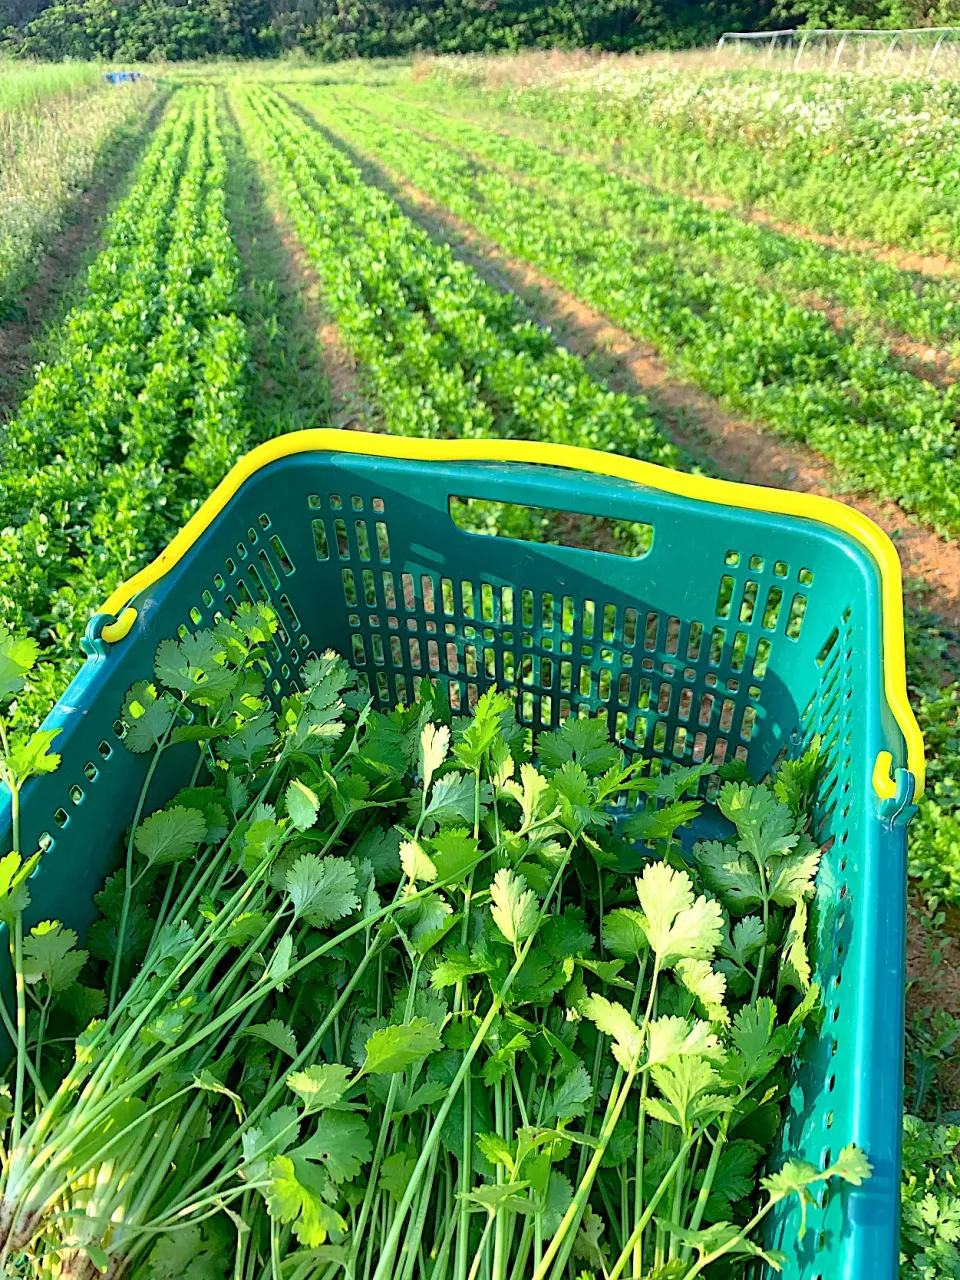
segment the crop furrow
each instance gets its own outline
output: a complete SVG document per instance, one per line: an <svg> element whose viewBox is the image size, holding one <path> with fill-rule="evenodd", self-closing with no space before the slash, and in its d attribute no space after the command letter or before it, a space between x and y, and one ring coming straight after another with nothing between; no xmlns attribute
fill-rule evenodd
<svg viewBox="0 0 960 1280"><path fill-rule="evenodd" d="M454 148L383 121L345 100L318 93L309 97L318 119L330 130L405 177L516 256L530 262L631 333L655 343L691 379L784 436L804 441L832 461L843 483L893 499L949 536L960 530L960 467L956 421L960 393L955 387L942 391L890 365L885 348L845 342L819 313L798 307L776 292L684 268L672 253L632 253L630 244L586 213L574 216L568 208L518 183L513 175L482 166ZM555 176L557 190L570 190L571 179L560 163Z"/></svg>
<svg viewBox="0 0 960 1280"><path fill-rule="evenodd" d="M731 280L763 281L797 296L813 293L834 304L847 308L875 326L956 351L960 340L960 281L923 279L866 253L833 249L742 218L726 210L711 208L697 199L667 192L591 159L571 154L563 146L566 135L558 126L548 130L546 147L502 128L497 129L380 92L375 95L361 86L350 87L349 100L394 123L463 149L575 203L578 213L588 209L628 238L642 236L682 254L685 264L722 272ZM568 179L562 189L556 185L558 172Z"/></svg>
<svg viewBox="0 0 960 1280"><path fill-rule="evenodd" d="M326 303L336 317L344 341L366 365L380 400L388 430L409 434L447 436L507 435L585 445L670 462L678 457L638 401L606 391L588 375L580 359L558 348L548 332L526 318L517 299L498 293L443 246L437 246L382 193L364 183L357 169L274 93L259 88L248 95L244 121L262 142L281 184L287 207L324 285Z"/></svg>

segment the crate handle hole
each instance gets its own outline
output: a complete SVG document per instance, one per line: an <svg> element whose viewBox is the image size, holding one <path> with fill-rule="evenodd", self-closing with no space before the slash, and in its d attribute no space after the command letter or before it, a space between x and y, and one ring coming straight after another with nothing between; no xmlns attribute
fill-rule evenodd
<svg viewBox="0 0 960 1280"><path fill-rule="evenodd" d="M448 501L449 514L454 524L467 533L570 548L635 559L643 558L650 554L654 540L654 526L645 522L629 521L629 536L622 541L615 531L615 519L563 509L540 507L452 495Z"/></svg>

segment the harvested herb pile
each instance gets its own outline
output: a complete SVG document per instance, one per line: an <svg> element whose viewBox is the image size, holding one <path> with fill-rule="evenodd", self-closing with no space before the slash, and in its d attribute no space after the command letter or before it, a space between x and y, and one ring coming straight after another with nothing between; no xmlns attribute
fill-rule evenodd
<svg viewBox="0 0 960 1280"><path fill-rule="evenodd" d="M17 1009L2 1012L15 1049L4 1104L0 1261L7 1274L37 1277L228 1280L559 1280L563 1276L689 1280L698 1275L742 1276L758 1256L777 1269L781 1255L764 1250L761 1222L777 1202L795 1195L805 1209L815 1184L836 1176L856 1185L871 1172L862 1152L848 1145L826 1171L793 1160L766 1174L788 1083L787 1064L819 1002L806 953L807 910L820 855L808 829L818 744L765 785L751 784L741 764L725 771L716 800L732 834L681 853L678 833L699 814L698 784L712 765L657 771L609 742L605 720L573 719L531 741L506 693L487 691L468 718L452 715L441 688L423 682L416 704L381 714L357 691L355 673L332 652L306 664L301 689L271 711L260 665L276 621L252 605L217 627L159 646L153 680L133 687L123 708L126 747L150 760L121 865L96 898L102 915L83 941L54 921L23 931L33 857L17 846L0 864L0 905L17 977ZM2 774L12 790L57 764L48 732L18 740L4 723ZM154 813L146 800L157 762L172 749L197 753L190 784ZM32 641L0 635L0 697L16 697L36 658Z"/></svg>

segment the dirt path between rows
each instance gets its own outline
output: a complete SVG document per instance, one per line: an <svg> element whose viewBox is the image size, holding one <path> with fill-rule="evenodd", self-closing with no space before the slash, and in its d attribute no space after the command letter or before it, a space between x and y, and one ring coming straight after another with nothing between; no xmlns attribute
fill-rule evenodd
<svg viewBox="0 0 960 1280"><path fill-rule="evenodd" d="M372 431L379 430L380 417L370 396L366 396L359 364L340 338L338 326L324 306L322 282L276 192L276 184L263 179L271 172L269 162L237 112L237 105L228 94L226 105L239 143L246 148L256 172L248 175L254 238L247 236L238 244L242 255L249 261L254 253L265 253L281 293L296 300L296 314L289 320L297 327L287 344L293 354L304 358L306 345L326 382L327 413L323 425Z"/></svg>
<svg viewBox="0 0 960 1280"><path fill-rule="evenodd" d="M135 157L144 141L153 131L169 95L164 93L155 100L142 127L123 140L103 163L89 187L75 197L65 216L68 221L37 265L35 280L18 294L22 312L21 317L0 324L0 423L13 415L29 381L36 358L35 344L56 315L59 306L76 285L84 265L100 249L108 211L124 178L131 174Z"/></svg>
<svg viewBox="0 0 960 1280"><path fill-rule="evenodd" d="M774 215L759 208L747 207L731 198L684 188L667 188L707 206L731 212L743 221L754 223L786 235L838 250L868 255L902 271L936 278L951 277L960 281L960 261L947 255L900 249L877 242L860 240L822 233L779 219ZM637 171L629 167L617 166L615 171L634 178L638 176Z"/></svg>
<svg viewBox="0 0 960 1280"><path fill-rule="evenodd" d="M954 383L960 375L960 355L957 350L914 338L859 313L856 307L844 305L818 297L814 294L784 289L761 273L756 278L756 284L782 294L797 305L819 313L845 342L856 341L855 334L864 325L871 334L871 341L887 347L891 364L943 391ZM419 136L442 147L453 147L456 152L482 168L508 175L541 197L562 201L576 215L576 203L568 196L559 196L544 179L531 177L522 171L507 169L462 143L454 144L432 133L427 122L415 129ZM552 142L541 144L562 154L574 155L610 173L615 173L647 186L643 176L623 166L618 166L585 152L558 147ZM523 136L526 140L540 145L542 140L535 134L524 134L494 125L490 129L505 137ZM796 237L826 243L829 238L798 231ZM680 190L676 194L705 203L712 203L698 194ZM438 112L474 124L480 123L472 117ZM729 211L742 220L746 215L729 201ZM783 234L793 234L793 229L766 223ZM407 105L405 99L394 99Z"/></svg>
<svg viewBox="0 0 960 1280"><path fill-rule="evenodd" d="M742 221L757 224L779 233L837 250L867 255L905 272L928 276L932 278L953 277L960 283L960 260L945 254L902 249L879 242L824 233L784 220L761 208L749 206L731 197L702 191L677 184L659 183L661 190L699 202L705 206L730 212ZM531 117L507 116L513 127L507 125L501 112L492 122L466 113L447 110L431 100L423 104L440 114L495 130L506 136L521 136L530 141L588 161L610 172L649 185L641 168L634 164L620 163L581 147L563 148L545 140L550 125ZM399 101L410 106L409 99L399 97Z"/></svg>
<svg viewBox="0 0 960 1280"><path fill-rule="evenodd" d="M650 344L639 341L550 280L545 274L506 253L403 178L385 168L350 142L349 149L362 166L365 178L398 200L405 213L420 223L435 239L450 243L459 256L499 289L514 292L537 320L550 326L565 347L584 358L613 390L647 397L653 412L662 420L673 439L701 465L726 479L829 496L856 508L883 528L893 539L901 560L908 602L933 609L951 630L960 629L960 546L911 521L896 504L840 493L830 464L814 451L760 430L755 425L726 411L715 399L671 373L669 366Z"/></svg>

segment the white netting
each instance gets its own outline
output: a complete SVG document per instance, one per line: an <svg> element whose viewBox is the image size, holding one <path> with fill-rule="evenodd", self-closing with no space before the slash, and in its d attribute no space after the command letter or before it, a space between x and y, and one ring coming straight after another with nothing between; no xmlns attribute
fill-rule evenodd
<svg viewBox="0 0 960 1280"><path fill-rule="evenodd" d="M767 32L725 33L718 42L718 48L729 54L788 62L798 69L857 69L903 73L955 74L960 66L960 27L888 30L851 30L793 29Z"/></svg>

